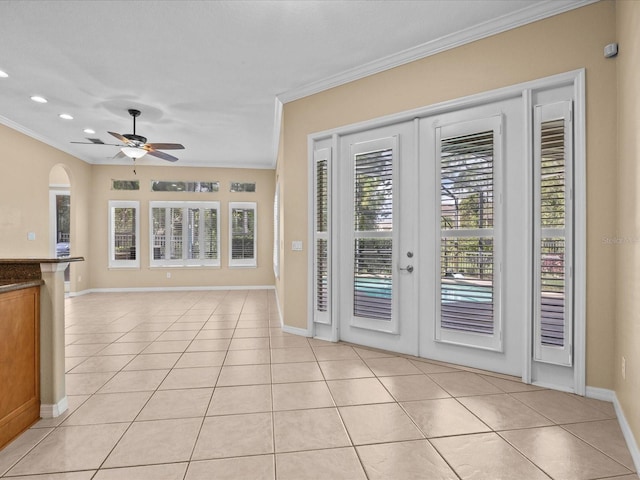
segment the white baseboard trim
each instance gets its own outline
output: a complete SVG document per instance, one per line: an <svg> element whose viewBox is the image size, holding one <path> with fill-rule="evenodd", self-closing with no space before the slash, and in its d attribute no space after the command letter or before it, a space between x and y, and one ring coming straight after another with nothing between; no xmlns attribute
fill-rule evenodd
<svg viewBox="0 0 640 480"><path fill-rule="evenodd" d="M71 297L75 297L84 295L88 294L92 292L92 290L88 289L87 290L83 290L74 292L66 292L66 296Z"/></svg>
<svg viewBox="0 0 640 480"><path fill-rule="evenodd" d="M282 330L286 333L288 333L306 337L312 337L312 336L311 332L307 329L299 328L286 325L282 324Z"/></svg>
<svg viewBox="0 0 640 480"><path fill-rule="evenodd" d="M633 433L627 421L616 394L614 390L605 389L594 387L586 387L586 396L590 398L611 402L613 403L619 424L631 455L637 472L640 471L640 449L636 441Z"/></svg>
<svg viewBox="0 0 640 480"><path fill-rule="evenodd" d="M82 294L91 293L118 293L141 292L152 292L175 291L212 291L235 290L275 290L275 285L254 285L248 286L244 285L242 286L195 286L173 287L135 287L113 288L95 288L83 291ZM77 296L79 293L71 293L70 296Z"/></svg>
<svg viewBox="0 0 640 480"><path fill-rule="evenodd" d="M40 414L41 418L55 418L59 416L65 412L68 408L68 401L65 395L58 403L54 404L41 404L40 409Z"/></svg>

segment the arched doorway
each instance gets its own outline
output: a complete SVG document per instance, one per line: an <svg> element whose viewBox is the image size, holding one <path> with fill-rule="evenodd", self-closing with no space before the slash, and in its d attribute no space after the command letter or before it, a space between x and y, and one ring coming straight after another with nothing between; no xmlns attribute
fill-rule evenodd
<svg viewBox="0 0 640 480"><path fill-rule="evenodd" d="M51 169L49 177L50 217L50 255L57 258L61 257L70 256L71 250L71 180L65 168L61 165L56 165ZM69 292L70 288L70 264L65 271L65 292Z"/></svg>

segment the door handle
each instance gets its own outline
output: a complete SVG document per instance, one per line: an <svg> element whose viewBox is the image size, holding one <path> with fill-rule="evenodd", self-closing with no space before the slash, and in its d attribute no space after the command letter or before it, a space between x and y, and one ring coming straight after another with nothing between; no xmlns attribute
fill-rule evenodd
<svg viewBox="0 0 640 480"><path fill-rule="evenodd" d="M404 270L408 272L408 273L412 273L414 269L415 268L411 265L407 265L407 267L405 268L399 267L399 270Z"/></svg>

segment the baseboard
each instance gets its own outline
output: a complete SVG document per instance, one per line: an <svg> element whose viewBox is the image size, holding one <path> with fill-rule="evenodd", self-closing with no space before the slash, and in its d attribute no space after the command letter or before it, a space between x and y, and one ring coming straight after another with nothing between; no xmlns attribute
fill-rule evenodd
<svg viewBox="0 0 640 480"><path fill-rule="evenodd" d="M275 285L256 285L248 286L244 285L242 286L195 286L173 287L135 287L113 288L95 288L83 291L83 293L118 293L153 292L176 291L212 291L235 290L275 290ZM69 295L72 296L78 295L75 292Z"/></svg>
<svg viewBox="0 0 640 480"><path fill-rule="evenodd" d="M66 292L66 294L65 296L71 297L75 297L85 295L93 292L89 289L86 290L76 291L75 292L69 291L71 292Z"/></svg>
<svg viewBox="0 0 640 480"><path fill-rule="evenodd" d="M633 433L627 421L616 394L614 390L605 389L594 387L587 387L586 391L587 397L605 401L608 401L613 403L619 424L633 460L636 471L640 473L640 450Z"/></svg>
<svg viewBox="0 0 640 480"><path fill-rule="evenodd" d="M41 404L40 409L40 416L43 418L55 418L59 416L65 412L68 408L68 401L65 395L58 403L54 404Z"/></svg>
<svg viewBox="0 0 640 480"><path fill-rule="evenodd" d="M282 330L286 333L288 333L306 337L310 337L312 336L311 332L307 329L299 328L286 325L282 325Z"/></svg>

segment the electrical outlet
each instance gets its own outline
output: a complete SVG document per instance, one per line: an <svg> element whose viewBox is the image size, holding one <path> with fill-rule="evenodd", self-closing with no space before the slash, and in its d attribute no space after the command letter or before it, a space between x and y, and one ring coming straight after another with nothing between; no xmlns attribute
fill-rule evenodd
<svg viewBox="0 0 640 480"><path fill-rule="evenodd" d="M169 279L171 278L171 272L167 272L166 274L166 278Z"/></svg>
<svg viewBox="0 0 640 480"><path fill-rule="evenodd" d="M621 362L621 371L622 379L625 380L626 378L626 360L624 356L623 355Z"/></svg>

